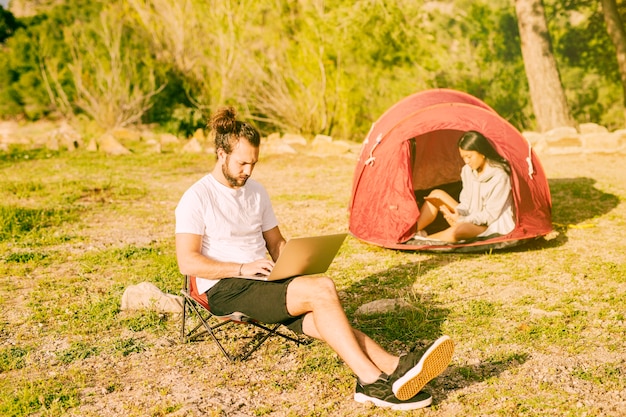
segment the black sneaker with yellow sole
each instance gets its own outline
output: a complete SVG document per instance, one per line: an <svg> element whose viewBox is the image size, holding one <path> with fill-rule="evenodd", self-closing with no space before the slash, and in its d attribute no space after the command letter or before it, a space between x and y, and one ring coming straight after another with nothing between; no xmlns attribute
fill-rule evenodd
<svg viewBox="0 0 626 417"><path fill-rule="evenodd" d="M454 342L447 336L442 336L429 346L423 350L413 351L401 357L397 368L389 378L392 384L392 391L399 400L407 400L413 397L422 390L425 385L444 371L448 366L451 361L454 350Z"/></svg>
<svg viewBox="0 0 626 417"><path fill-rule="evenodd" d="M369 384L362 384L357 378L357 383L354 396L355 401L362 403L370 402L377 406L402 411L423 408L432 404L432 396L424 391L419 392L411 398L404 400L399 400L392 390L392 385L388 376L383 373L376 382Z"/></svg>

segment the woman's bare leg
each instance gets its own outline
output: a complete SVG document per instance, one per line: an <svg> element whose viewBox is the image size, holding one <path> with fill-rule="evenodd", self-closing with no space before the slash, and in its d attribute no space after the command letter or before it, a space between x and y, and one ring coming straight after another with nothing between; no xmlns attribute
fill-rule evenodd
<svg viewBox="0 0 626 417"><path fill-rule="evenodd" d="M487 229L487 226L480 226L470 223L456 223L456 224L440 232L429 235L429 238L449 242L456 242L460 240L470 239L476 237Z"/></svg>
<svg viewBox="0 0 626 417"><path fill-rule="evenodd" d="M426 200L420 209L420 216L417 223L417 230L420 231L422 230L432 223L436 218L439 212L439 208L433 204L427 201ZM440 199L450 207L456 207L458 204L458 202L446 192L439 189L435 189L429 193L428 197L435 197Z"/></svg>
<svg viewBox="0 0 626 417"><path fill-rule="evenodd" d="M436 218L439 211L438 207L427 201L426 200L420 209L420 215L417 222L417 230L420 231L422 230L432 223Z"/></svg>

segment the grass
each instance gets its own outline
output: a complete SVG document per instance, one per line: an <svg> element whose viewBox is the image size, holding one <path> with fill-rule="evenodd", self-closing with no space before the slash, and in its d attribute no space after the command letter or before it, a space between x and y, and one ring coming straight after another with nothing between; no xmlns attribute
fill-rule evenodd
<svg viewBox="0 0 626 417"><path fill-rule="evenodd" d="M127 286L149 280L167 293L177 294L182 282L174 257L173 212L184 189L211 170L212 156L174 153L129 155L115 158L91 153L11 150L0 155L0 416L212 416L235 415L282 416L383 416L395 413L353 403L354 375L328 347L318 342L299 348L280 341L270 341L247 362L230 365L210 342L179 344L179 318L154 311L120 312L121 297ZM396 354L427 343L441 334L449 334L457 343L452 366L427 387L434 397L434 406L413 414L435 416L618 416L626 414L625 339L626 272L624 230L626 223L626 170L618 156L555 156L544 159L553 199L553 221L559 237L500 252L472 254L406 252L374 247L349 236L328 273L335 280L351 322ZM339 157L322 158L304 155L262 156L253 176L267 186L286 237L346 231L354 159ZM394 311L365 315L356 313L363 304L382 299L399 299L405 302Z"/></svg>

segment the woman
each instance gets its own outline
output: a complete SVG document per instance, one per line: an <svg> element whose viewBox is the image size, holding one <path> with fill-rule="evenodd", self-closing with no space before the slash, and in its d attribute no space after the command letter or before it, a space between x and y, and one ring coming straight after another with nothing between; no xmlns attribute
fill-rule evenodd
<svg viewBox="0 0 626 417"><path fill-rule="evenodd" d="M465 164L461 170L462 188L460 195L460 203L443 190L435 189L426 197L418 218L416 238L454 242L495 234L504 235L512 231L515 226L512 192L510 182L510 168L508 162L498 154L489 141L482 134L475 131L468 131L460 139L458 144L460 155ZM434 221L440 210L450 227L439 232L427 235L424 229Z"/></svg>

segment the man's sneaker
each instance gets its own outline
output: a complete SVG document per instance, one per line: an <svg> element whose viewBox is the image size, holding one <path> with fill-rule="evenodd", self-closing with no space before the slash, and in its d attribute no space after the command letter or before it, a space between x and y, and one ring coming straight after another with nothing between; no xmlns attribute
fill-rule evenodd
<svg viewBox="0 0 626 417"><path fill-rule="evenodd" d="M399 400L392 391L391 384L388 375L382 374L377 381L370 384L362 384L357 378L357 383L354 396L354 400L360 403L372 402L375 406L389 408L393 410L410 410L422 408L429 406L432 402L432 396L424 391L420 392L411 398L404 400Z"/></svg>
<svg viewBox="0 0 626 417"><path fill-rule="evenodd" d="M440 374L446 369L450 362L454 351L454 342L447 336L442 336L427 348L419 351L413 351L401 357L398 366L394 372L390 377L393 392L399 400L405 400L413 397L430 381Z"/></svg>

